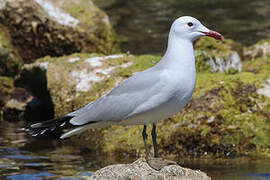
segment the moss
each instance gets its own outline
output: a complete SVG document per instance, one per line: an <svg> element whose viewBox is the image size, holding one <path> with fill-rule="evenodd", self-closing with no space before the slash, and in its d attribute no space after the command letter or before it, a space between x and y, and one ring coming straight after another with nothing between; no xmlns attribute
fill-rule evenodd
<svg viewBox="0 0 270 180"><path fill-rule="evenodd" d="M9 77L1 76L0 77L0 94L7 94L11 92L11 91L14 87L13 83L13 79Z"/></svg>
<svg viewBox="0 0 270 180"><path fill-rule="evenodd" d="M77 18L80 22L79 26L81 33L85 33L85 29L89 29L90 30L96 34L98 34L98 36L93 35L89 37L97 46L100 52L107 54L115 52L117 49L116 35L112 28L112 27L106 14L96 6L92 4L88 3L90 1L80 0L75 2L71 1L70 1L63 7L65 11L69 13L73 16Z"/></svg>
<svg viewBox="0 0 270 180"><path fill-rule="evenodd" d="M17 54L11 42L11 38L6 28L0 24L0 75L9 76L15 76L18 72L22 65L21 59L20 58Z"/></svg>
<svg viewBox="0 0 270 180"><path fill-rule="evenodd" d="M1 112L1 107L4 106L7 100L10 93L14 90L13 79L9 77L1 76L0 77L0 120L2 115L3 117L3 112Z"/></svg>

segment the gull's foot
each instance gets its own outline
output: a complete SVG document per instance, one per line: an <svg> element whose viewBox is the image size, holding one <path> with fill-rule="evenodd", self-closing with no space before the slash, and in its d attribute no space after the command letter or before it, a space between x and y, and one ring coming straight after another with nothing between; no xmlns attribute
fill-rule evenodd
<svg viewBox="0 0 270 180"><path fill-rule="evenodd" d="M177 165L177 163L173 161L168 160L161 158L147 158L146 160L149 166L154 169L158 171L162 169L164 167L170 165Z"/></svg>

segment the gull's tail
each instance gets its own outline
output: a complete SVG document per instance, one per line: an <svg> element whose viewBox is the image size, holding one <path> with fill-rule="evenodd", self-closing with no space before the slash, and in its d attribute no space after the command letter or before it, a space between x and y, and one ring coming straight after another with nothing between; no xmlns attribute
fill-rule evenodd
<svg viewBox="0 0 270 180"><path fill-rule="evenodd" d="M37 123L31 125L31 128L33 132L32 136L34 137L41 138L58 138L62 136L65 132L63 131L66 129L74 128L78 128L79 126L72 125L72 124L68 122L74 117L72 116L65 116L55 119L48 120L43 122Z"/></svg>

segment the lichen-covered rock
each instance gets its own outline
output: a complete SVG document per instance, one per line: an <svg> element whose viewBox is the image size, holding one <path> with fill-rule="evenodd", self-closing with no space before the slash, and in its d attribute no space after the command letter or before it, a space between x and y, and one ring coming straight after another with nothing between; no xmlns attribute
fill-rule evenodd
<svg viewBox="0 0 270 180"><path fill-rule="evenodd" d="M205 174L205 173L198 170L193 170L186 168L181 167L178 165L169 165L164 167L160 170L158 171L150 167L147 162L143 159L141 158L130 164L121 164L111 165L103 168L97 171L91 176L88 178L91 180L110 179L121 180L119 179L143 180L147 179L148 180L157 180L155 179L164 180L208 180L212 179Z"/></svg>
<svg viewBox="0 0 270 180"><path fill-rule="evenodd" d="M242 53L242 49L241 45L231 40L217 41L215 39L206 37L201 39L195 44L196 52L195 50L196 60L196 67L198 72L208 71L215 72L225 72L231 74L238 72L241 72L242 68L241 58L240 57Z"/></svg>
<svg viewBox="0 0 270 180"><path fill-rule="evenodd" d="M15 76L18 72L22 64L20 57L18 55L12 45L10 35L6 28L2 25L0 23L0 76Z"/></svg>
<svg viewBox="0 0 270 180"><path fill-rule="evenodd" d="M8 29L12 37L12 42L25 62L29 63L40 57L43 57L47 55L54 56L59 56L76 52L95 52L110 53L115 50L114 34L107 15L93 4L91 0L79 0L77 1L69 0L6 0L1 4L0 13L0 23L4 24Z"/></svg>
<svg viewBox="0 0 270 180"><path fill-rule="evenodd" d="M153 64L157 62L159 58L150 58L153 56L141 56L137 57L123 54L119 54L107 56L94 54L72 54L74 55L56 58L46 57L38 60L34 63L25 65L17 81L20 86L27 88L37 96L40 92L40 89L47 89L50 97L53 103L55 115L60 116L64 114L75 110L100 96L105 94L126 77L137 71L141 70L142 63L149 65L148 63ZM36 77L43 77L43 80L32 80ZM40 74L34 74L35 71L42 73ZM40 82L44 80L44 83L40 83L40 85L36 82ZM143 60L148 58L148 61L142 62ZM36 91L35 91L34 87L38 87ZM132 67L133 71L128 70Z"/></svg>
<svg viewBox="0 0 270 180"><path fill-rule="evenodd" d="M262 40L260 41L254 45L251 46L244 49L244 57L247 59L265 58L266 58L270 56L270 40Z"/></svg>

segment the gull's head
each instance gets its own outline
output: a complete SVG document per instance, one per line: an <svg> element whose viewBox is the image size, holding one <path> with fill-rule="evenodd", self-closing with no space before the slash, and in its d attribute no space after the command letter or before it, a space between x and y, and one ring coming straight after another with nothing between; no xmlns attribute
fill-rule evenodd
<svg viewBox="0 0 270 180"><path fill-rule="evenodd" d="M182 39L189 40L193 42L203 36L209 36L219 40L223 40L224 38L221 34L215 31L211 30L210 30L203 25L202 25L200 21L192 17L188 16L184 16L177 18L173 23L171 29L171 33L175 35L177 37Z"/></svg>

